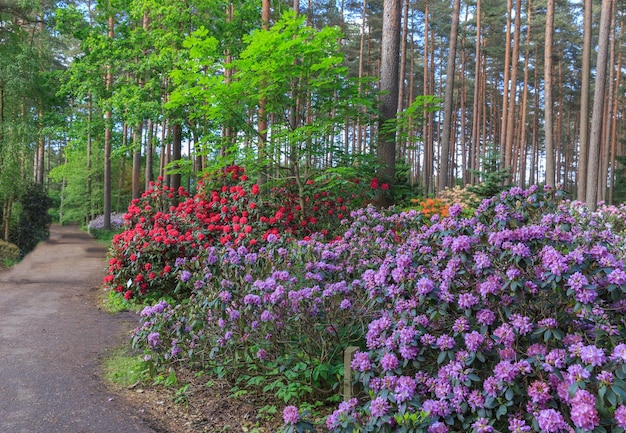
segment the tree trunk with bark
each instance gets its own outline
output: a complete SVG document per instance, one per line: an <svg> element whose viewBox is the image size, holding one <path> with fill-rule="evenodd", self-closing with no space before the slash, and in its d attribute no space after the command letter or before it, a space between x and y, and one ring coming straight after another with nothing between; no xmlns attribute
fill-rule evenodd
<svg viewBox="0 0 626 433"><path fill-rule="evenodd" d="M460 7L460 0L454 0L452 14L452 21L450 33L448 60L446 74L446 83L444 101L444 113L443 128L441 142L441 149L440 164L438 178L438 192L442 191L449 185L448 181L451 143L451 134L454 105L453 97L454 93L454 81L456 54L456 49L459 23Z"/></svg>
<svg viewBox="0 0 626 433"><path fill-rule="evenodd" d="M587 168L585 201L590 210L595 211L597 204L599 184L600 158L601 145L603 125L605 89L607 77L607 64L610 24L612 17L612 0L602 0L602 7L599 40L599 45L596 66L597 70L593 106L588 164Z"/></svg>
<svg viewBox="0 0 626 433"><path fill-rule="evenodd" d="M384 0L383 13L383 24L381 64L380 69L380 87L382 94L380 98L380 112L378 130L377 158L379 165L378 177L381 182L389 184L390 188L390 193L395 179L396 145L395 122L397 112L398 94L399 88L398 84L400 40L400 32L402 0ZM382 191L377 198L377 204L382 207L387 207L393 203L393 196Z"/></svg>

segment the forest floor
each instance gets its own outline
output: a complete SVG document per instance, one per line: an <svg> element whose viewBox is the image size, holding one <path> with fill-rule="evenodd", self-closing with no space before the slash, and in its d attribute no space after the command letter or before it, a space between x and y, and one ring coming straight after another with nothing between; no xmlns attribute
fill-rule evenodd
<svg viewBox="0 0 626 433"><path fill-rule="evenodd" d="M175 389L143 384L126 388L118 388L114 390L122 401L143 417L149 425L165 433L221 433L234 432L263 433L276 432L278 427L274 419L259 419L258 407L252 402L248 402L240 398L230 398L229 386L223 383L212 382L210 387L206 385L206 381L197 378L193 375L183 375L179 374L179 382L188 386L183 396Z"/></svg>

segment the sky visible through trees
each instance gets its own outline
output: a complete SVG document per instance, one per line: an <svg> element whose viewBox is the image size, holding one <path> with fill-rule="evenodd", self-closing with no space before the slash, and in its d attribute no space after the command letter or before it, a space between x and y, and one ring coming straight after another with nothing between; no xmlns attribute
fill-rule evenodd
<svg viewBox="0 0 626 433"><path fill-rule="evenodd" d="M177 2L159 0L53 1L0 1L0 234L5 240L18 217L21 198L30 184L43 184L55 200L59 221L87 221L108 211L121 211L160 175L169 186L192 188L204 171L234 163L245 166L261 183L271 185L291 180L300 185L329 173L368 180L375 176L389 183L394 194L380 203L387 205L408 196L434 196L447 187L481 184L498 174L499 185L555 184L593 208L598 201L621 202L626 198L623 111L624 90L622 60L626 3L619 0L590 1L540 0L479 0L458 2L434 0L394 0L271 2L204 0ZM391 10L398 19L384 19Z"/></svg>

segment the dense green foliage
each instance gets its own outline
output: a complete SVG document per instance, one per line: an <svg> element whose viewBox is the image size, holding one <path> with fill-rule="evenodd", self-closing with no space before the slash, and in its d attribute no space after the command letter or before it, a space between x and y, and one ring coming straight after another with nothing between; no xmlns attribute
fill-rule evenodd
<svg viewBox="0 0 626 433"><path fill-rule="evenodd" d="M23 255L33 250L39 241L47 239L49 235L49 227L52 219L48 212L52 205L52 201L41 184L32 183L28 186L19 199L20 208L18 224L12 232L12 236L11 240L20 248L22 256Z"/></svg>

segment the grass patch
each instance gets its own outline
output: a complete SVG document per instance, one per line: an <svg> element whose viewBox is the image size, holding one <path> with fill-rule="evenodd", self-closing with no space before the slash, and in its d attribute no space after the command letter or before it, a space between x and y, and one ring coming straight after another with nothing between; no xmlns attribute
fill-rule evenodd
<svg viewBox="0 0 626 433"><path fill-rule="evenodd" d="M89 229L88 232L90 235L99 241L107 244L111 243L115 235L120 233L119 229L106 230L102 229Z"/></svg>
<svg viewBox="0 0 626 433"><path fill-rule="evenodd" d="M139 311L142 307L142 306L128 301L119 293L113 290L105 290L101 296L103 309L109 313L113 314L126 311Z"/></svg>
<svg viewBox="0 0 626 433"><path fill-rule="evenodd" d="M104 377L107 382L120 387L129 387L138 383L146 382L150 379L149 368L143 360L141 355L130 355L126 349L120 349L112 354L112 356L105 360L103 367L103 373Z"/></svg>
<svg viewBox="0 0 626 433"><path fill-rule="evenodd" d="M3 258L1 259L0 260L0 269L5 268L9 268L13 266L13 265L17 263L17 260L15 260L8 258Z"/></svg>

